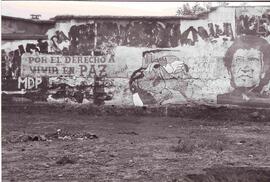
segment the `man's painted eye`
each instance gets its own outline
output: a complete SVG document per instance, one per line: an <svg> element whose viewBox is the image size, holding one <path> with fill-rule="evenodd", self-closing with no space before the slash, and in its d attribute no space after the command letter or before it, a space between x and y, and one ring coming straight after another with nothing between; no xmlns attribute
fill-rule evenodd
<svg viewBox="0 0 270 182"><path fill-rule="evenodd" d="M248 61L252 62L256 62L260 60L257 58L252 57L247 59L249 60Z"/></svg>
<svg viewBox="0 0 270 182"><path fill-rule="evenodd" d="M244 60L243 58L238 57L238 59L237 57L235 61L237 62L240 62Z"/></svg>

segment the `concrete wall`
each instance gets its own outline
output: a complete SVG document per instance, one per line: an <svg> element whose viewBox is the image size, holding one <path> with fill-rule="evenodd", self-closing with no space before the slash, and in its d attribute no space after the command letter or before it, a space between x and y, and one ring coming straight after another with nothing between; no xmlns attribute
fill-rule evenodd
<svg viewBox="0 0 270 182"><path fill-rule="evenodd" d="M79 92L84 94L83 103L93 103L94 81L95 76L104 76L102 83L104 104L147 106L154 105L177 104L226 104L261 107L270 107L269 92L270 67L269 44L269 8L263 7L250 8L221 7L202 18L194 20L155 18L114 19L110 18L99 19L89 18L56 18L55 27L47 31L48 39L47 43L48 47L47 52L38 46L47 45L43 42L37 45L37 50L33 48L22 54L19 50L19 55L21 59L20 70L20 76L18 85L22 88L30 89L39 89L46 80L47 94L51 93L47 100L51 102L60 100L74 102L79 100L73 98ZM55 96L56 86L65 84L66 92L61 96ZM13 60L12 56L7 55L8 60ZM32 77L39 78L44 76L45 79L32 79ZM3 43L7 45L16 45L9 43ZM247 19L246 15L252 17Z"/></svg>

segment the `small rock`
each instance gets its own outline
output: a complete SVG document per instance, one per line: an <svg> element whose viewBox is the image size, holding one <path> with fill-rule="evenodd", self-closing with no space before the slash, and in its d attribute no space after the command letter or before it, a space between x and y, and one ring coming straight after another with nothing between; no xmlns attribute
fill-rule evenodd
<svg viewBox="0 0 270 182"><path fill-rule="evenodd" d="M56 164L62 165L69 164L74 164L75 162L75 160L70 158L69 156L65 156L61 158L57 161L56 160Z"/></svg>
<svg viewBox="0 0 270 182"><path fill-rule="evenodd" d="M39 136L35 136L30 138L32 142L33 141L39 141Z"/></svg>
<svg viewBox="0 0 270 182"><path fill-rule="evenodd" d="M232 166L234 166L236 164L232 162L228 162L225 164Z"/></svg>
<svg viewBox="0 0 270 182"><path fill-rule="evenodd" d="M47 168L50 167L46 162L45 164L42 165Z"/></svg>
<svg viewBox="0 0 270 182"><path fill-rule="evenodd" d="M254 118L258 118L259 116L259 112L255 111L256 112L253 112L249 115Z"/></svg>
<svg viewBox="0 0 270 182"><path fill-rule="evenodd" d="M97 139L98 138L97 135L90 133L85 133L84 136L84 138L91 139Z"/></svg>
<svg viewBox="0 0 270 182"><path fill-rule="evenodd" d="M118 155L114 153L112 153L108 155L111 157L116 157Z"/></svg>

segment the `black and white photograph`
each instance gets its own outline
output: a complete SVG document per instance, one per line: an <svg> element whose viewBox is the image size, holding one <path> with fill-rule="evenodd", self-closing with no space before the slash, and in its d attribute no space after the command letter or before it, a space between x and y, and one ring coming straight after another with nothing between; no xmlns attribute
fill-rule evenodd
<svg viewBox="0 0 270 182"><path fill-rule="evenodd" d="M270 182L270 2L264 1L225 2L219 1L62 1L48 1L6 0L1 3L1 181L6 182L146 182Z"/></svg>

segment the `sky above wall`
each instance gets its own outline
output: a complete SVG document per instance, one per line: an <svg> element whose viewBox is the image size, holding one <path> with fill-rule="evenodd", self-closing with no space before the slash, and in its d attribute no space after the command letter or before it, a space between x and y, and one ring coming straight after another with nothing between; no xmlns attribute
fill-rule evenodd
<svg viewBox="0 0 270 182"><path fill-rule="evenodd" d="M38 14L42 15L40 19L47 19L55 17L57 15L95 15L134 16L174 16L178 7L182 6L185 2L91 2L83 1L85 2L71 1L2 1L1 5L2 11L2 15L17 17L26 18L30 18L30 14ZM252 6L265 5L269 5L270 7L270 2L249 2L246 4ZM229 5L233 6L237 6L242 4L244 2L230 2ZM211 6L216 6L219 4L213 1ZM188 2L192 5L194 3Z"/></svg>

